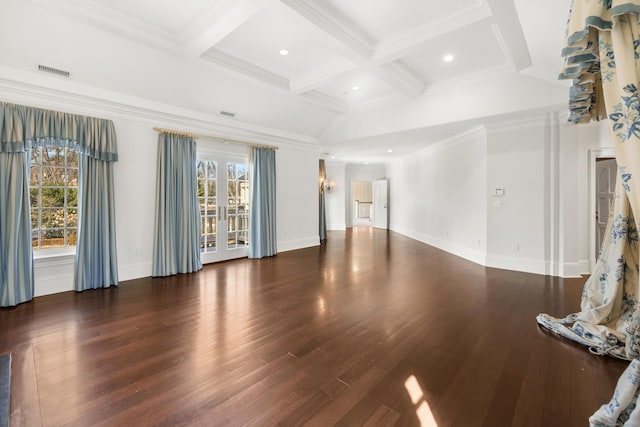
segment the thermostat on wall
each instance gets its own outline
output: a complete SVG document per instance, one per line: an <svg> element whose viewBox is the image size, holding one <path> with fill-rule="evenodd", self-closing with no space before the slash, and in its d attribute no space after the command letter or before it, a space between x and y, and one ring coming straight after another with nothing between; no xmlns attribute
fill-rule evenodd
<svg viewBox="0 0 640 427"><path fill-rule="evenodd" d="M496 188L492 189L491 195L494 196L504 196L505 192L504 186L499 188Z"/></svg>

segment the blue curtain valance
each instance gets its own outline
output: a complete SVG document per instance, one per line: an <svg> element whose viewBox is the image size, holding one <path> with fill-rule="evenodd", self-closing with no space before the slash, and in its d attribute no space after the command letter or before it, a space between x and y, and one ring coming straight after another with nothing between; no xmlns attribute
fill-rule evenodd
<svg viewBox="0 0 640 427"><path fill-rule="evenodd" d="M11 153L28 151L32 147L42 144L58 146L64 146L72 148L80 153L99 160L111 162L117 160L117 148L114 124L111 120L102 119L7 103L0 102L0 152Z"/></svg>

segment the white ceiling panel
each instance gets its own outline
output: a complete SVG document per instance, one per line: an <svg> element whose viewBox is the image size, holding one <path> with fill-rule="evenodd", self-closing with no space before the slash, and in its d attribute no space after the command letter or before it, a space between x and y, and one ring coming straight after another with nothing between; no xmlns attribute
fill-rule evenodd
<svg viewBox="0 0 640 427"><path fill-rule="evenodd" d="M344 61L340 46L327 35L303 19L284 18L263 10L240 26L233 32L218 43L215 48L222 52L289 79L312 72L316 69L325 67L329 64ZM278 53L285 48L289 53L286 57Z"/></svg>
<svg viewBox="0 0 640 427"><path fill-rule="evenodd" d="M178 2L171 0L101 0L100 4L113 10L120 14L131 17L140 21L177 35L181 34L187 30L189 26L196 22L217 6L223 0L193 0Z"/></svg>
<svg viewBox="0 0 640 427"><path fill-rule="evenodd" d="M327 0L326 3L350 21L356 25L370 37L378 42L399 36L412 30L449 17L465 9L480 4L479 0L367 0Z"/></svg>
<svg viewBox="0 0 640 427"><path fill-rule="evenodd" d="M401 60L409 68L427 82L432 82L480 73L484 71L508 65L508 60L498 38L500 36L492 26L481 24L474 24L428 41L415 51ZM448 63L443 60L445 55L453 55L453 60Z"/></svg>
<svg viewBox="0 0 640 427"><path fill-rule="evenodd" d="M397 94L397 91L386 83L371 73L360 69L355 69L348 72L320 87L318 91L332 97L337 98L351 105L357 105L378 100L384 98ZM354 91L354 87L359 88Z"/></svg>

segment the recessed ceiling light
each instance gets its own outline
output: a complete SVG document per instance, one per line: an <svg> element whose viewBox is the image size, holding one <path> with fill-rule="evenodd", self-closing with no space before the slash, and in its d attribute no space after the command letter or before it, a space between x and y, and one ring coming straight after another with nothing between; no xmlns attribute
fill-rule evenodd
<svg viewBox="0 0 640 427"><path fill-rule="evenodd" d="M354 86L353 85L352 90L355 91L359 90L359 86Z"/></svg>
<svg viewBox="0 0 640 427"><path fill-rule="evenodd" d="M333 155L332 154L331 159L335 159L336 157L337 156Z"/></svg>
<svg viewBox="0 0 640 427"><path fill-rule="evenodd" d="M387 151L388 153L392 153L394 151L392 149L388 149Z"/></svg>
<svg viewBox="0 0 640 427"><path fill-rule="evenodd" d="M370 163L368 162L363 163L366 165L367 165Z"/></svg>
<svg viewBox="0 0 640 427"><path fill-rule="evenodd" d="M449 54L448 54L444 56L443 60L446 62L450 62L454 59L453 55Z"/></svg>
<svg viewBox="0 0 640 427"><path fill-rule="evenodd" d="M289 50L283 49L279 51L280 55L287 56L289 52L287 51Z"/></svg>

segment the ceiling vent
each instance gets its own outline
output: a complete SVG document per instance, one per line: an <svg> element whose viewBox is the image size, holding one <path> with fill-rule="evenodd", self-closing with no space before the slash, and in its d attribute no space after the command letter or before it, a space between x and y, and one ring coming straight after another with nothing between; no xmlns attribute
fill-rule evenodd
<svg viewBox="0 0 640 427"><path fill-rule="evenodd" d="M221 110L217 113L221 116L230 118L234 118L236 117L236 113L231 112L223 110Z"/></svg>
<svg viewBox="0 0 640 427"><path fill-rule="evenodd" d="M68 78L69 78L71 73L68 71L62 70L47 66L43 65L38 65L38 70L44 72L56 75L61 77Z"/></svg>

